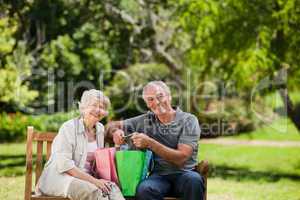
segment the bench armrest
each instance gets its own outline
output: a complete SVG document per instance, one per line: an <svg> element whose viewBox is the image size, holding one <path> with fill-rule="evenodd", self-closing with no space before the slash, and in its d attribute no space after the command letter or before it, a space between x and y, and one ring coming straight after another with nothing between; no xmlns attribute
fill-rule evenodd
<svg viewBox="0 0 300 200"><path fill-rule="evenodd" d="M204 183L206 190L205 188L204 196L204 200L208 199L207 198L207 181L209 170L209 164L207 160L202 160L196 167L196 171L202 175L204 179Z"/></svg>
<svg viewBox="0 0 300 200"><path fill-rule="evenodd" d="M206 179L209 171L209 164L207 160L202 160L196 167L196 171L200 173L201 175L206 177Z"/></svg>

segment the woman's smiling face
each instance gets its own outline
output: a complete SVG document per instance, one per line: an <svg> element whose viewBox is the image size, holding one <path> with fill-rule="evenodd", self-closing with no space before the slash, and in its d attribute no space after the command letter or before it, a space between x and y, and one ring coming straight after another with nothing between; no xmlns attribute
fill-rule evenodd
<svg viewBox="0 0 300 200"><path fill-rule="evenodd" d="M108 112L106 107L104 103L96 99L85 109L84 116L84 118L94 124L95 124L103 118L108 115Z"/></svg>

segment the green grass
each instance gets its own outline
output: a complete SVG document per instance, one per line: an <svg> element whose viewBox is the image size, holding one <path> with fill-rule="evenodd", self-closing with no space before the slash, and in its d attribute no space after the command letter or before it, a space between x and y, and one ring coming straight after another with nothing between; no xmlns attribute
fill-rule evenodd
<svg viewBox="0 0 300 200"><path fill-rule="evenodd" d="M282 179L276 182L259 182L254 180L244 181L243 182L214 177L208 179L208 200L300 200L300 192L299 188L300 186L299 182L292 181L288 179Z"/></svg>
<svg viewBox="0 0 300 200"><path fill-rule="evenodd" d="M3 176L16 176L21 175L25 173L25 165L26 159L25 155L26 149L26 144L24 143L16 143L18 144L12 143L9 143L5 144L0 144L0 177Z"/></svg>
<svg viewBox="0 0 300 200"><path fill-rule="evenodd" d="M300 148L290 147L285 147L281 148L271 147L243 146L226 146L210 144L200 144L200 159L207 159L210 163L211 168L208 183L208 200L254 200L269 200L273 199L280 200L300 200ZM23 199L24 190L25 152L25 144L0 144L0 156L1 160L0 171L0 199L9 199L7 200Z"/></svg>
<svg viewBox="0 0 300 200"><path fill-rule="evenodd" d="M267 124L250 133L243 133L239 135L233 136L227 136L226 138L238 139L249 140L265 140L286 141L300 141L300 134L294 125L289 119L285 118L279 118L271 124Z"/></svg>
<svg viewBox="0 0 300 200"><path fill-rule="evenodd" d="M205 159L212 163L213 173L212 171L212 176L220 176L226 178L230 178L238 180L253 180L274 181L283 178L288 178L298 180L300 184L300 148L290 147L286 147L282 148L274 147L248 146L225 146L213 144L200 144L199 154L200 160Z"/></svg>
<svg viewBox="0 0 300 200"><path fill-rule="evenodd" d="M25 171L25 152L26 148L24 143L20 143L16 144L0 144L0 199L11 200L20 200L24 198L24 185L25 179L24 175Z"/></svg>
<svg viewBox="0 0 300 200"><path fill-rule="evenodd" d="M229 180L213 177L215 178L209 178L208 185L208 200L252 200L256 199L269 200L299 200L300 193L299 192L299 183L293 181L287 180L281 180L275 183L259 182L254 181L242 182L238 182L233 180ZM16 177L0 177L0 198L7 200L19 200L23 199L24 189L24 176L20 176Z"/></svg>
<svg viewBox="0 0 300 200"><path fill-rule="evenodd" d="M24 176L12 177L1 177L0 175L0 199L5 200L20 200L24 199L24 194L25 178Z"/></svg>
<svg viewBox="0 0 300 200"><path fill-rule="evenodd" d="M241 146L226 146L211 144L200 144L199 158L208 160L210 164L210 175L208 183L208 192L209 200L216 199L233 200L231 199L246 200L259 199L263 200L274 199L278 200L283 199L296 200L300 200L300 148L290 147L279 148L275 147Z"/></svg>

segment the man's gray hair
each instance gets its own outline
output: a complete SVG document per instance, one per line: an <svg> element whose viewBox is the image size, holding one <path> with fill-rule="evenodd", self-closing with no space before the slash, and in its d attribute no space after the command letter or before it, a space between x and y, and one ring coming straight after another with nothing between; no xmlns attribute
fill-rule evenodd
<svg viewBox="0 0 300 200"><path fill-rule="evenodd" d="M104 94L102 91L94 89L90 89L83 92L80 102L79 103L78 101L79 107L80 114L83 114L85 109L94 102L100 101L105 107L107 110L110 105L110 101L108 97L104 95Z"/></svg>
<svg viewBox="0 0 300 200"><path fill-rule="evenodd" d="M170 96L171 96L171 92L169 87L162 81L152 81L148 83L143 87L143 91L142 94L144 98L145 91L150 87L153 86L157 86L161 88Z"/></svg>

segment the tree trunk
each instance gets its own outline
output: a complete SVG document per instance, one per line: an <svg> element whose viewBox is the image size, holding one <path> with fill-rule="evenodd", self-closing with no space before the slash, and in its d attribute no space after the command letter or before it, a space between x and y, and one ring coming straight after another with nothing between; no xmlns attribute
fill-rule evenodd
<svg viewBox="0 0 300 200"><path fill-rule="evenodd" d="M279 92L281 97L284 103L284 106L287 113L287 115L291 120L294 124L299 132L300 134L300 114L297 113L293 103L290 98L288 93L288 89L286 88L282 88L278 90L280 91Z"/></svg>

